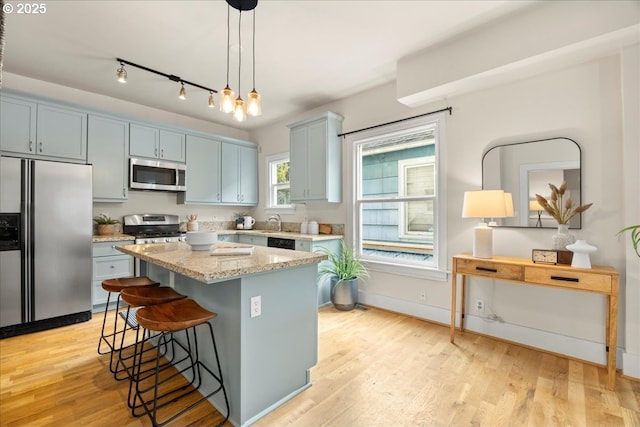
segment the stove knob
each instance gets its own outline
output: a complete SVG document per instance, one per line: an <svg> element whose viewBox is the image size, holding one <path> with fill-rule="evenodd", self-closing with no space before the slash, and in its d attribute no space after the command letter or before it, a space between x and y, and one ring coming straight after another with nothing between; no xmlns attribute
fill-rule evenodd
<svg viewBox="0 0 640 427"><path fill-rule="evenodd" d="M165 242L168 242L166 243L170 242L170 238L165 238Z"/></svg>
<svg viewBox="0 0 640 427"><path fill-rule="evenodd" d="M159 243L159 239L152 239L151 242L154 243Z"/></svg>

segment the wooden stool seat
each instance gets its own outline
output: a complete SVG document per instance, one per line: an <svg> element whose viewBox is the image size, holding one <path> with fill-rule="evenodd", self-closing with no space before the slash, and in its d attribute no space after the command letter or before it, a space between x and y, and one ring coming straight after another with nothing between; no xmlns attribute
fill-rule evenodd
<svg viewBox="0 0 640 427"><path fill-rule="evenodd" d="M160 286L160 283L153 280L146 276L141 276L137 277L133 277L117 278L107 279L102 282L102 286L105 291L110 292L120 292L124 289L131 287L149 287Z"/></svg>
<svg viewBox="0 0 640 427"><path fill-rule="evenodd" d="M156 331L170 332L177 331L197 326L206 322L216 317L216 313L208 311L202 307L192 299L183 299L169 303L144 307L137 311L136 316L139 325L146 329Z"/></svg>
<svg viewBox="0 0 640 427"><path fill-rule="evenodd" d="M164 286L165 287L132 287L124 289L121 293L122 299L131 306L148 306L162 304L187 298L186 296L176 292L173 288Z"/></svg>

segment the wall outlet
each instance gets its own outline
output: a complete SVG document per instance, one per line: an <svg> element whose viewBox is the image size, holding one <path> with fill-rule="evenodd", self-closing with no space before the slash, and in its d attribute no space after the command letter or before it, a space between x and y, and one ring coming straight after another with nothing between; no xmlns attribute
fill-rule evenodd
<svg viewBox="0 0 640 427"><path fill-rule="evenodd" d="M426 291L422 290L419 295L420 301L426 301Z"/></svg>
<svg viewBox="0 0 640 427"><path fill-rule="evenodd" d="M480 299L477 299L476 302L475 307L475 311L480 313L484 313L485 309L485 304L484 300Z"/></svg>
<svg viewBox="0 0 640 427"><path fill-rule="evenodd" d="M250 316L251 318L256 317L261 315L261 296L252 296L250 302L250 307L251 305L250 311Z"/></svg>

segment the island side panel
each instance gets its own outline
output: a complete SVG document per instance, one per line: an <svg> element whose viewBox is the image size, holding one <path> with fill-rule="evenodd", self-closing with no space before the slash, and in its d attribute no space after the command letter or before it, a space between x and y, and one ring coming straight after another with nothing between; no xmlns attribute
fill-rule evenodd
<svg viewBox="0 0 640 427"><path fill-rule="evenodd" d="M279 270L264 274L245 277L242 280L242 328L243 332L242 353L242 387L246 404L247 416L252 417L258 414L264 415L277 403L285 397L302 390L310 384L308 370L317 363L318 344L317 291L317 264L308 264L298 267ZM250 301L253 296L261 296L262 315L250 318Z"/></svg>

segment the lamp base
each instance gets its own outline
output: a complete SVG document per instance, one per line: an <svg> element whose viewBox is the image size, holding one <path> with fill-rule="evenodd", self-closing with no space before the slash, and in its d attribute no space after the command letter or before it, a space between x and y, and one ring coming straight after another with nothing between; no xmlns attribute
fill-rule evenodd
<svg viewBox="0 0 640 427"><path fill-rule="evenodd" d="M492 231L491 227L488 227L486 223L480 223L474 228L473 249L473 256L479 258L483 258L488 259L492 258Z"/></svg>

